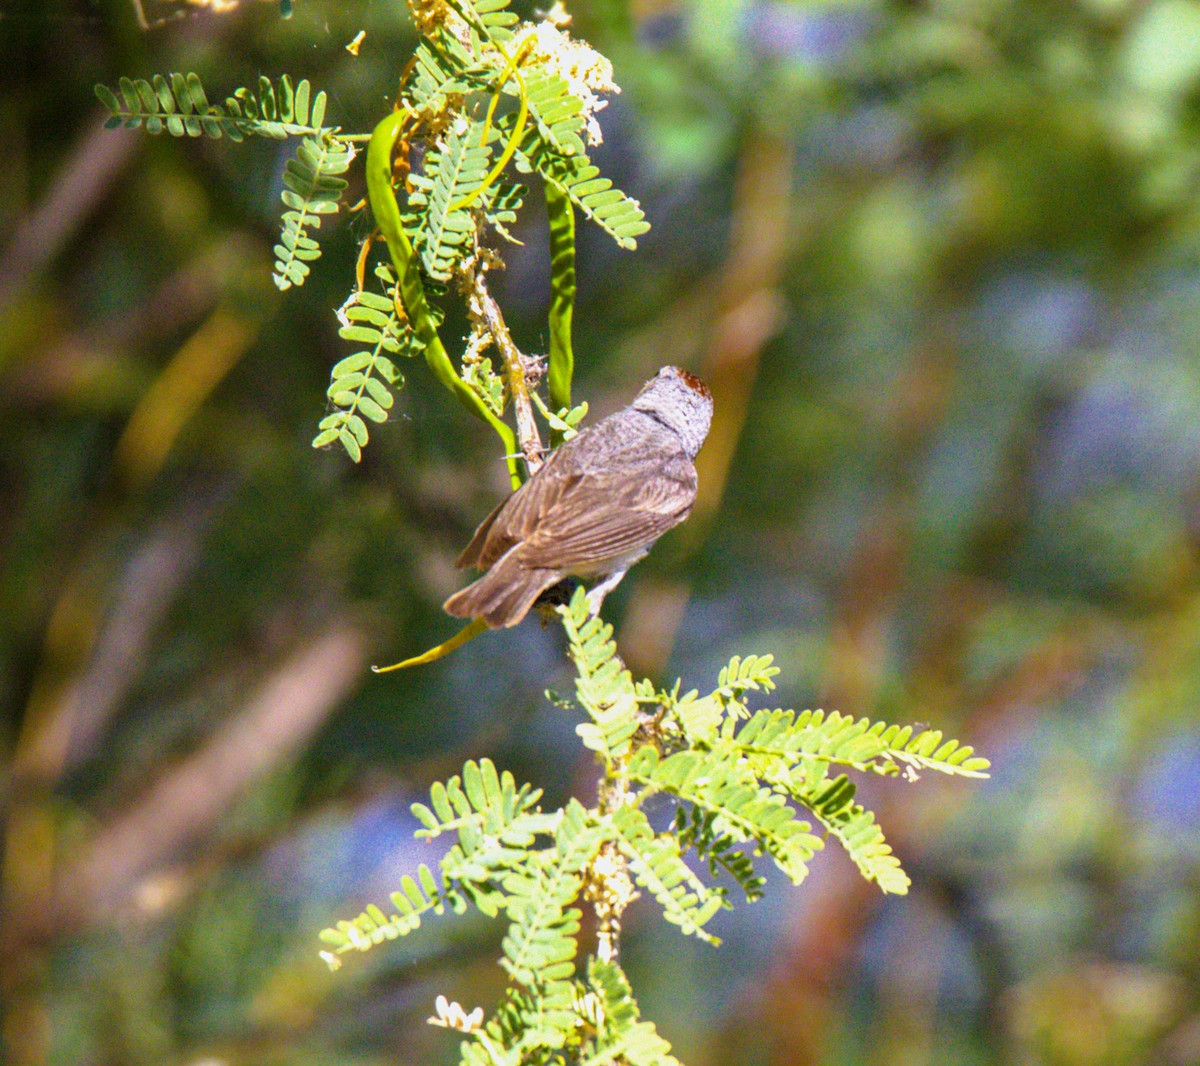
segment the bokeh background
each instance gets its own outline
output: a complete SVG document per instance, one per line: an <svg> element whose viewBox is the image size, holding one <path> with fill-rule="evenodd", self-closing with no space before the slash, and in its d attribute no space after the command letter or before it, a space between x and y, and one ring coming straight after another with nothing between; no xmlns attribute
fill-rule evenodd
<svg viewBox="0 0 1200 1066"><path fill-rule="evenodd" d="M578 1L574 28L612 58L623 90L604 113L603 168L643 204L654 227L631 255L581 224L577 394L605 414L667 361L699 371L715 390L719 420L702 459L703 501L608 602L624 657L642 674L704 688L731 653L773 653L782 669L777 704L936 725L994 760L990 781L867 782L864 793L915 881L909 897L883 899L831 848L799 889L772 878L768 898L719 918L720 950L686 941L644 904L629 914L624 956L645 1008L688 1065L1200 1062L1200 9L1196 0ZM363 218L325 222L325 254L305 288L279 295L269 277L285 145L174 140L102 129L94 82L194 69L214 96L284 71L329 91L332 120L365 132L384 111L414 41L399 0L298 0L288 21L275 3L195 4L133 0L8 0L0 4L0 629L2 1061L12 1066L444 1063L456 1060L454 1035L424 1025L436 994L488 1006L499 993L497 928L483 920L444 920L329 973L317 957L316 931L387 895L430 849L413 841L409 804L471 757L487 756L561 800L590 790L593 771L545 690L570 686L559 635L531 621L418 671L376 678L366 668L420 651L455 631L438 605L460 582L452 560L504 487L491 439L416 367L361 463L310 449L332 363L345 354L333 312L349 292ZM545 349L545 229L530 211L499 293L520 345Z"/></svg>

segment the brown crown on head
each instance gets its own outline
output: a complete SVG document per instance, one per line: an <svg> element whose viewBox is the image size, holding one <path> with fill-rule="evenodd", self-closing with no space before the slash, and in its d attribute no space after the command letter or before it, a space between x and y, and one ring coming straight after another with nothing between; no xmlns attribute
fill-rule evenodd
<svg viewBox="0 0 1200 1066"><path fill-rule="evenodd" d="M685 370L677 369L677 376L690 388L711 401L712 395L708 387L700 378Z"/></svg>

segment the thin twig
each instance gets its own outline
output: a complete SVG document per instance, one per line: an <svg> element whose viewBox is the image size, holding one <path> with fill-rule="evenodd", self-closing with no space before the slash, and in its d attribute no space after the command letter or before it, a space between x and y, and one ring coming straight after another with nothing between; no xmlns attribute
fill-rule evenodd
<svg viewBox="0 0 1200 1066"><path fill-rule="evenodd" d="M491 258L486 251L478 251L465 266L469 314L486 328L503 360L505 374L516 417L518 439L530 475L535 474L542 464L544 451L535 419L529 389L535 384L542 370L537 360L522 353L515 344L504 320L501 309L487 288L486 274Z"/></svg>
<svg viewBox="0 0 1200 1066"><path fill-rule="evenodd" d="M597 958L604 962L617 962L619 954L619 943L623 913L638 894L629 873L627 858L612 841L607 841L587 868L587 883L583 896L591 902L597 921ZM613 774L608 774L602 779L599 790L599 806L602 812L610 814L632 799L622 767Z"/></svg>

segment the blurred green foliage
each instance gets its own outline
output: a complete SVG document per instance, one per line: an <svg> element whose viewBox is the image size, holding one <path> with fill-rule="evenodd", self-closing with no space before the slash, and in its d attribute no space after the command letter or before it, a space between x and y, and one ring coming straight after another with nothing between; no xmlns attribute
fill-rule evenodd
<svg viewBox="0 0 1200 1066"><path fill-rule="evenodd" d="M1200 3L1109 0L811 4L741 0L622 4L609 0L576 11L579 32L612 58L624 93L607 109L602 168L644 205L654 226L633 256L580 229L576 394L603 414L666 361L687 364L712 382L723 417L708 445L710 497L613 597L623 654L663 673L708 677L735 650L775 654L786 704L933 723L993 758L988 786L876 787L870 797L915 883L909 898L885 906L834 861L799 890L736 913L718 955L630 915L627 960L645 1009L688 1064L886 1062L1188 1063L1200 1060L1200 747L1196 729L1200 676L1200 226ZM315 931L386 892L420 860L407 807L430 779L481 755L561 796L589 785L564 717L541 693L565 682L559 640L530 623L400 680L369 677L365 666L430 646L452 630L436 607L459 580L451 561L506 484L490 442L425 381L411 381L359 467L307 447L339 345L336 318L364 224L337 226L304 290L280 296L269 282L284 147L159 139L101 129L94 82L192 69L211 87L255 84L259 73L311 78L347 127L369 129L387 105L414 38L393 0L300 0L286 21L275 4L146 3L147 32L129 0L11 0L0 12L0 410L0 705L3 709L2 1036L6 1064L443 1062L455 1041L424 1023L434 990L485 1003L498 991L486 925L431 930L330 977L315 955ZM525 231L501 297L521 347L544 348L545 234Z"/></svg>

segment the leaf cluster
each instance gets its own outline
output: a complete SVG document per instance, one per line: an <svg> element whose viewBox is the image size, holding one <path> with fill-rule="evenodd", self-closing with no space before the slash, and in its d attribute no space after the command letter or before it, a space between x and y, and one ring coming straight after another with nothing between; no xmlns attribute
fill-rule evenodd
<svg viewBox="0 0 1200 1066"><path fill-rule="evenodd" d="M488 1022L472 1028L462 1048L463 1063L515 1063L559 1061L567 1047L578 1060L608 1061L623 1053L631 1063L671 1063L666 1044L648 1023L641 1021L626 979L615 962L591 961L584 976L575 974L582 913L579 906L589 868L605 842L619 835L607 821L573 800L562 810L546 814L537 805L541 792L526 785L517 787L510 773L499 774L487 759L466 764L462 775L432 786L429 805L415 804L412 811L425 827L418 835L431 839L446 836L455 840L435 871L422 864L392 895L390 914L372 905L352 921L343 921L320 935L332 949L323 956L335 967L342 952L363 950L414 931L427 913L462 912L472 905L488 917L503 916L508 922L500 962L511 981L503 1002Z"/></svg>
<svg viewBox="0 0 1200 1066"><path fill-rule="evenodd" d="M598 868L627 870L631 888L654 896L667 920L687 934L717 943L706 927L718 911L731 905L725 888L700 876L686 861L689 851L705 861L712 876L726 872L751 901L762 896L764 881L755 864L760 856L774 863L794 884L803 880L813 857L831 837L845 849L864 876L886 892L905 893L909 882L870 812L859 803L847 769L916 778L919 769L971 777L986 777L987 761L935 730L919 730L817 711L749 710L750 694L771 692L777 672L770 657L735 657L719 674L716 687L706 695L661 690L635 680L616 656L611 627L590 615L582 589L560 611L576 673L574 705L585 715L576 732L604 765L600 801L589 809L573 798L560 810L545 813L538 805L541 792L497 771L489 761L467 762L462 774L432 787L430 805L414 804L424 837L454 840L436 872L423 865L392 896L392 913L373 907L323 933L328 961L413 931L426 913L471 907L507 921L501 964L511 980L502 1005L489 1020L473 1028L461 1050L464 1064L581 1061L672 1062L666 1042L640 1016L617 961L596 953L579 973L581 901L591 900L599 912L622 879L596 876ZM657 829L644 808L653 797L669 797L677 813L666 829Z"/></svg>
<svg viewBox="0 0 1200 1066"><path fill-rule="evenodd" d="M611 627L588 614L578 596L562 614L577 675L577 701L589 718L577 728L582 741L612 769L622 764L639 800L654 793L668 794L678 804L675 828L682 850L692 848L711 865L730 871L751 900L761 895L761 883L743 849L766 856L796 884L806 877L809 861L830 836L840 843L866 878L887 892L905 893L909 882L870 812L857 802L855 784L843 770L864 771L916 780L921 769L968 777L983 777L989 762L935 730L920 730L820 711L748 710L747 694L772 691L776 670L770 656L735 658L720 672L717 688L705 696L654 691L647 683L636 684L616 657Z"/></svg>
<svg viewBox="0 0 1200 1066"><path fill-rule="evenodd" d="M471 250L467 235L503 229L505 223L513 221L524 194L522 187L502 184L492 172L497 155L510 149L493 120L498 107L518 105L519 110L506 116L513 119L528 107L525 77L504 43L513 39L509 28L518 20L502 3L444 7L445 22L429 33L416 50L412 72L401 90L400 106L409 108L416 118L408 143L425 147L420 173L412 174L404 224L415 234L425 270L432 277L444 280ZM449 30L456 24L461 27L457 34Z"/></svg>
<svg viewBox="0 0 1200 1066"><path fill-rule="evenodd" d="M182 137L302 139L284 168L282 229L274 250L273 282L282 290L303 284L321 253L317 235L323 217L339 212L358 141L369 140L369 156L386 124L389 140L378 148L387 173L373 185L368 165L368 200L393 270L381 290L369 291L364 279L374 237L365 240L355 289L342 306L341 336L360 347L334 365L328 392L330 408L320 422L314 447L338 443L355 462L369 440L368 424L386 422L401 377L390 357L423 354L435 376L463 405L498 431L508 455L518 451L503 416L509 397L500 383L513 377L512 366L498 374L482 356L478 329L457 367L449 360L438 335L439 311L426 301L426 291L464 290L492 261L482 251L491 239L507 240L528 189L503 176L509 166L544 180L552 248L549 374L551 409L564 415L570 411L571 348L570 329L575 288L573 212L576 208L629 250L649 227L639 203L617 189L589 160L586 143L600 136L594 115L604 105L601 94L615 89L607 59L560 31L550 15L538 23L522 21L505 0L447 0L409 5L422 37L395 98L402 125L381 123L374 134L349 134L325 123L326 97L303 80L260 78L256 88L241 88L214 104L195 73L156 75L149 79L121 78L115 89L99 84L94 91L109 112L108 126ZM561 440L563 431L551 423L552 440ZM519 468L509 462L514 484L520 481Z"/></svg>
<svg viewBox="0 0 1200 1066"><path fill-rule="evenodd" d="M273 280L281 291L302 284L322 252L312 232L320 226L322 215L336 214L348 183L344 177L356 155L353 143L338 136L337 128L324 126L327 98L324 92L314 94L307 79L295 84L287 74L275 81L261 76L257 89L239 88L221 104L212 104L196 73L166 75L156 74L151 80L120 78L117 93L103 84L95 86L96 95L110 113L106 128L144 129L149 133L241 141L250 136L282 141L294 136L302 137L295 152L285 165L281 197L284 207L280 237L274 248Z"/></svg>
<svg viewBox="0 0 1200 1066"><path fill-rule="evenodd" d="M146 129L147 133L219 139L224 136L238 143L250 135L284 141L289 136L316 136L325 131L324 120L327 98L323 91L313 97L310 83L303 79L297 84L286 74L274 82L263 75L256 90L246 87L238 88L221 103L211 103L197 74L171 73L168 77L157 73L151 80L120 78L117 92L102 84L94 86L97 97L110 113L106 128Z"/></svg>
<svg viewBox="0 0 1200 1066"><path fill-rule="evenodd" d="M601 65L602 58L545 23L523 23L504 0L455 0L415 11L423 35L397 97L397 110L407 116L397 146L397 168L382 204L373 195L370 202L396 264L397 283L404 280L407 256L416 256L421 279L409 279L402 300L421 340L403 350L413 355L438 347L435 325L421 323L427 305L417 286L437 291L469 287L468 277L480 269L481 249L494 240L506 241L528 194L526 186L502 177L511 161L521 173L539 174L548 187L546 200L551 231L566 250L553 255L550 372L553 407L569 409L571 360L569 331L575 284L572 210L577 207L625 248L636 248L636 237L650 228L638 203L613 187L588 159L584 140L591 117L602 104L589 88L572 85L564 74L584 55ZM362 355L337 365L329 396L338 409L327 414L313 445L320 447L338 440L355 461L367 440L367 422L386 420L387 405L352 409L334 400L348 394L336 379ZM477 349L470 347L452 374L437 353L435 373L455 391L468 390L497 418L503 417L507 395ZM403 189L403 206L396 208L403 234L389 234L390 198Z"/></svg>
<svg viewBox="0 0 1200 1066"><path fill-rule="evenodd" d="M484 0L445 5L450 20L419 45L404 100L434 127L449 114L465 116L471 125L465 140L474 146L480 162L490 153L492 105L484 116L456 108L457 101L476 93L493 100L504 94L521 107L507 112L497 123L505 142L516 155L518 170L536 173L566 192L575 205L626 249L636 248L636 238L650 228L638 203L619 190L589 161L584 136L593 103L574 91L563 72L578 59L568 51L575 43L552 36L538 37L532 25L520 23L507 8L507 0ZM443 164L457 171L451 178L465 194L487 185L483 171L463 179L457 172L460 154L453 151L426 161L424 177L434 183ZM465 211L472 205L461 201L457 210ZM461 32L450 32L457 23Z"/></svg>

